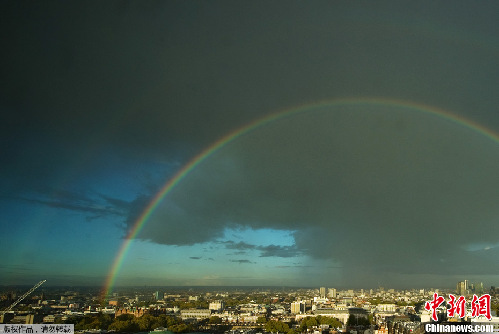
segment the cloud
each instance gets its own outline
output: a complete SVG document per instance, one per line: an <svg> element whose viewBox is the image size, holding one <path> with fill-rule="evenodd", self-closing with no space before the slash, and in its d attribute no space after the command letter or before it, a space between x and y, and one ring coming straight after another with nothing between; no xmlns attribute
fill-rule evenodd
<svg viewBox="0 0 499 334"><path fill-rule="evenodd" d="M260 257L280 257L284 258L289 257L294 257L303 255L303 253L298 249L297 249L295 245L291 246L270 245L268 246L263 246L258 248L262 251Z"/></svg>
<svg viewBox="0 0 499 334"><path fill-rule="evenodd" d="M238 251L236 252L230 253L227 255L245 255L248 253L245 251Z"/></svg>
<svg viewBox="0 0 499 334"><path fill-rule="evenodd" d="M238 260L230 260L228 261L241 264L248 263L254 263L247 259L240 259Z"/></svg>
<svg viewBox="0 0 499 334"><path fill-rule="evenodd" d="M0 194L3 203L21 216L8 201L15 200L30 208L19 221L28 222L37 205L81 213L89 218L121 218L125 232L131 230L167 179L192 159L231 132L275 112L328 99L371 96L431 105L455 113L457 122L403 107L375 106L366 104L287 116L238 137L196 165L160 203L137 238L163 245L192 245L220 241L227 229L242 227L256 230L264 228L294 232L294 246L281 246L278 240L268 247L240 243L232 250L280 258L306 256L312 261L339 264L346 276L381 277L418 273L424 275L477 272L497 275L498 262L489 253L466 250L467 244L498 243L498 143L462 124L466 118L499 133L497 57L497 5L483 4L472 18L464 6L449 13L445 3L423 8L416 4L403 10L386 4L322 3L320 10L297 1L286 7L277 2L244 5L221 2L198 8L193 16L191 2L128 3L50 3L28 12L22 3L3 3L0 18L5 27L3 36L2 77L8 84L0 92ZM68 222L57 222L60 231ZM400 22L409 22L400 30Z"/></svg>
<svg viewBox="0 0 499 334"><path fill-rule="evenodd" d="M243 242L238 242L228 241L223 243L227 249L234 249L240 251L234 254L239 254L246 253L243 251L250 250L255 250L260 251L260 257L279 257L283 258L290 257L294 257L303 255L303 253L293 245L293 246L270 245L264 246L258 245L254 245Z"/></svg>
<svg viewBox="0 0 499 334"><path fill-rule="evenodd" d="M201 259L203 257L197 257L191 256L193 257L189 257L190 259L197 260Z"/></svg>
<svg viewBox="0 0 499 334"><path fill-rule="evenodd" d="M231 143L208 158L180 182L168 195L149 220L141 237L158 243L173 244L193 244L219 240L225 228L241 227L256 229L267 228L294 231L295 246L259 246L242 242L225 242L225 248L240 251L259 251L261 257L293 257L303 255L319 260L331 261L347 275L362 273L374 279L382 273L417 274L445 273L449 274L478 272L491 275L497 273L497 260L464 250L462 245L475 242L498 243L499 227L492 223L499 215L499 209L495 204L499 199L499 147L488 139L461 126L428 114L391 106L350 106L345 108L333 107L297 115L269 124Z"/></svg>
<svg viewBox="0 0 499 334"><path fill-rule="evenodd" d="M252 250L257 249L258 246L246 243L246 242L241 241L236 243L237 242L231 241L222 242L222 244L224 244L227 249L244 250Z"/></svg>
<svg viewBox="0 0 499 334"><path fill-rule="evenodd" d="M51 189L40 192L35 192L29 195L21 196L0 196L2 199L26 202L38 205L48 206L52 208L68 210L88 214L88 218L92 219L109 216L126 217L129 213L128 206L131 204L118 199L113 199L109 197L104 197L104 201L97 198L92 198L83 193L76 192L58 189Z"/></svg>

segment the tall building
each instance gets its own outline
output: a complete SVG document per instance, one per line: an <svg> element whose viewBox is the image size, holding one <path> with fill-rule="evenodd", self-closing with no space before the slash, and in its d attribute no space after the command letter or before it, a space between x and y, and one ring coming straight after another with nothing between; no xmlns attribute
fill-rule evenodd
<svg viewBox="0 0 499 334"><path fill-rule="evenodd" d="M464 295L468 294L469 290L468 282L469 281L465 280L457 283L456 291L458 295Z"/></svg>
<svg viewBox="0 0 499 334"><path fill-rule="evenodd" d="M326 296L326 288L324 287L320 287L320 296L321 298L325 298Z"/></svg>
<svg viewBox="0 0 499 334"><path fill-rule="evenodd" d="M334 288L330 288L328 292L328 296L331 298L336 298L337 296L337 290Z"/></svg>
<svg viewBox="0 0 499 334"><path fill-rule="evenodd" d="M292 302L291 305L291 313L294 314L298 314L305 313L306 308L305 307L305 302L303 301L298 301L296 302Z"/></svg>
<svg viewBox="0 0 499 334"><path fill-rule="evenodd" d="M477 282L479 283L474 283L474 287L473 292L477 294L483 294L484 292L483 283L481 282Z"/></svg>

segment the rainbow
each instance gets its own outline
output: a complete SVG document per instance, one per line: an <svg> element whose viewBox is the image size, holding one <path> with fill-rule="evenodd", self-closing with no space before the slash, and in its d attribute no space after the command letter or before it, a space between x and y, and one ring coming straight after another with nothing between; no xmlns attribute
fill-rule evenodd
<svg viewBox="0 0 499 334"><path fill-rule="evenodd" d="M476 123L465 118L437 108L421 104L406 101L398 100L375 98L357 98L353 99L346 99L328 100L292 108L266 116L251 123L235 130L221 138L193 158L184 166L170 179L166 183L154 197L135 222L121 246L115 258L104 285L103 290L103 297L107 296L111 292L118 274L129 249L132 241L143 228L149 218L168 193L179 183L194 169L206 159L229 143L242 136L266 124L301 113L310 112L322 107L332 106L369 105L396 107L407 109L417 112L421 112L434 115L458 124L477 132L494 141L499 143L499 136L490 130Z"/></svg>

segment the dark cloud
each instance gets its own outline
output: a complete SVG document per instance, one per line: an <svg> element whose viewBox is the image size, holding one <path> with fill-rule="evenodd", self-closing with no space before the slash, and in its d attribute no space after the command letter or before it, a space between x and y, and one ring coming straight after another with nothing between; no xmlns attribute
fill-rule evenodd
<svg viewBox="0 0 499 334"><path fill-rule="evenodd" d="M202 257L189 257L190 259L197 260L202 259Z"/></svg>
<svg viewBox="0 0 499 334"><path fill-rule="evenodd" d="M293 246L268 245L270 246L264 246L259 248L262 252L260 256L261 257L279 257L283 258L290 257L294 257L303 255L303 253L298 249L294 246Z"/></svg>
<svg viewBox="0 0 499 334"><path fill-rule="evenodd" d="M3 203L20 202L79 212L91 218L121 218L127 232L137 221L166 180L199 153L230 132L274 112L327 99L367 97L408 101L442 108L498 133L499 84L497 2L487 2L475 7L460 1L449 11L448 4L345 2L321 2L311 5L301 1L232 3L228 1L202 2L27 2L5 1L0 4L0 34L2 46L0 75L5 83L0 95L0 194ZM498 143L472 129L443 118L401 107L366 104L340 108L325 108L280 119L239 137L200 163L163 199L138 238L166 245L190 245L221 240L227 228L274 229L293 233L295 244L262 246L239 242L221 246L239 252L256 251L262 257L305 257L333 262L349 276L403 281L408 276L470 274L497 275L499 160ZM116 186L102 183L112 176L117 178ZM483 250L471 251L468 247L483 244Z"/></svg>
<svg viewBox="0 0 499 334"><path fill-rule="evenodd" d="M31 197L11 196L0 196L5 200L26 202L39 205L78 212L86 214L89 219L98 218L109 216L126 217L129 215L129 207L130 203L117 199L113 199L108 197L104 197L104 201L94 198L89 197L85 194L61 190L53 190L47 193L35 193L31 194Z"/></svg>
<svg viewBox="0 0 499 334"><path fill-rule="evenodd" d="M227 249L246 250L252 250L257 248L257 246L256 245L252 245L242 241L235 243L237 242L231 241L226 241L228 242L223 242L223 243Z"/></svg>
<svg viewBox="0 0 499 334"><path fill-rule="evenodd" d="M227 255L244 255L248 253L245 251L238 251L236 252L230 253Z"/></svg>
<svg viewBox="0 0 499 334"><path fill-rule="evenodd" d="M316 259L336 261L347 275L358 274L359 269L368 277L375 277L380 273L394 273L412 275L446 272L450 275L479 273L497 275L497 260L480 253L467 251L466 247L475 243L498 244L499 226L490 223L499 217L499 210L495 204L499 199L499 145L485 136L462 125L425 113L397 106L377 105L360 105L344 107L326 107L303 113L268 124L236 140L214 154L186 177L169 195L151 218L141 237L160 243L189 244L216 240L226 228L243 227L257 229L267 228L294 231L295 246L257 246L242 241L225 243L226 248L240 251L255 250L262 256L294 257L304 254ZM176 239L162 238L162 230L175 231ZM194 228L193 222L198 222L194 235L187 232Z"/></svg>
<svg viewBox="0 0 499 334"><path fill-rule="evenodd" d="M246 250L255 250L260 251L260 257L279 257L283 258L290 257L294 257L303 255L303 253L293 245L293 246L270 245L266 246L257 245L253 245L243 242L237 242L229 241L223 243L227 249L234 249L240 251L234 254L242 254Z"/></svg>
<svg viewBox="0 0 499 334"><path fill-rule="evenodd" d="M284 269L293 268L312 268L315 266L307 265L281 265L274 267L277 268Z"/></svg>
<svg viewBox="0 0 499 334"><path fill-rule="evenodd" d="M238 260L230 260L228 261L241 264L248 263L255 263L247 259L240 259Z"/></svg>

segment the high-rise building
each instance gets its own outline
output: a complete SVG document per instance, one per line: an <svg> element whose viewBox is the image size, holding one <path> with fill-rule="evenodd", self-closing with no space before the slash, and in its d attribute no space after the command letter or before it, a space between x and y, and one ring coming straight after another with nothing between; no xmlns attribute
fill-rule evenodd
<svg viewBox="0 0 499 334"><path fill-rule="evenodd" d="M330 288L328 292L328 296L331 298L336 298L337 296L337 292L335 288Z"/></svg>
<svg viewBox="0 0 499 334"><path fill-rule="evenodd" d="M325 298L326 296L326 288L324 287L320 287L320 296L321 298Z"/></svg>
<svg viewBox="0 0 499 334"><path fill-rule="evenodd" d="M298 301L296 302L292 302L291 305L291 313L296 314L306 313L305 312L306 308L305 306L305 302L303 301Z"/></svg>
<svg viewBox="0 0 499 334"><path fill-rule="evenodd" d="M468 282L469 281L465 280L457 283L457 285L456 290L457 294L462 295L468 294L469 290Z"/></svg>

